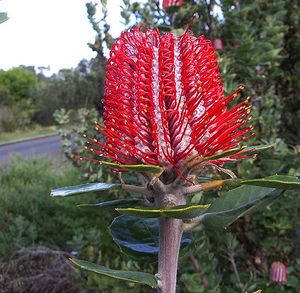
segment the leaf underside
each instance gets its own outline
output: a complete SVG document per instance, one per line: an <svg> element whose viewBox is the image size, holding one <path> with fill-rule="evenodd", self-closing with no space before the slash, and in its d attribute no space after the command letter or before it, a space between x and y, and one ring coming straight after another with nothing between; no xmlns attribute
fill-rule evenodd
<svg viewBox="0 0 300 293"><path fill-rule="evenodd" d="M141 258L139 257L153 258L157 259L159 242L159 224L158 219L153 218L149 218L143 219L132 216L122 215L116 218L115 218L110 227L110 231L113 239L123 252L131 256ZM193 242L190 233L184 233L181 242L181 247L184 248Z"/></svg>
<svg viewBox="0 0 300 293"><path fill-rule="evenodd" d="M123 207L129 207L137 204L143 200L139 199L121 199L119 200L115 200L109 201L93 204L80 204L76 206L78 207L89 208L108 209L113 209Z"/></svg>
<svg viewBox="0 0 300 293"><path fill-rule="evenodd" d="M100 183L90 183L74 186L70 186L54 189L51 192L50 196L55 197L62 197L84 193L99 191L101 191L113 189L121 189L121 184L116 184L102 183L98 182Z"/></svg>

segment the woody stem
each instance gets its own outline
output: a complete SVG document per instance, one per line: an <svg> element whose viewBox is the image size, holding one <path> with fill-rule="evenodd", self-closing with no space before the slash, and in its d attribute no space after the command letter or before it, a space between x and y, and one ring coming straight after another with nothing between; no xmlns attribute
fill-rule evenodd
<svg viewBox="0 0 300 293"><path fill-rule="evenodd" d="M183 232L183 224L182 220L172 218L164 217L159 218L159 245L158 268L159 287L158 292L161 293L176 293L176 283L177 275L178 259L180 248L180 244ZM173 190L168 192L165 190L161 193L156 195L156 205L162 207L169 208L173 206L183 205L187 202L185 198L180 191Z"/></svg>
<svg viewBox="0 0 300 293"><path fill-rule="evenodd" d="M160 279L160 283L161 285L158 291L160 293L176 293L177 266L178 268L178 257L180 248L180 244L183 231L182 220L163 217L159 221L160 231L159 229L160 236L159 241L159 249L158 272L158 276Z"/></svg>

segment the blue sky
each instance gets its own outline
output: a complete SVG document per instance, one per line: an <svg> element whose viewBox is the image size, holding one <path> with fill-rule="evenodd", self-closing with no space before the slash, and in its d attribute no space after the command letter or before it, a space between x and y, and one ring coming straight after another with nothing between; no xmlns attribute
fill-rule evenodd
<svg viewBox="0 0 300 293"><path fill-rule="evenodd" d="M46 66L50 65L51 70L49 73L57 72L60 68L68 68L75 67L82 58L89 59L95 55L87 45L88 42L93 42L95 34L90 25L87 19L85 3L90 1L88 0L0 0L0 12L7 12L10 19L0 25L0 69L8 69L22 64L28 66L32 65L37 66ZM109 9L108 21L111 26L111 32L114 37L118 36L124 27L121 25L120 8L121 0L108 0L108 11Z"/></svg>

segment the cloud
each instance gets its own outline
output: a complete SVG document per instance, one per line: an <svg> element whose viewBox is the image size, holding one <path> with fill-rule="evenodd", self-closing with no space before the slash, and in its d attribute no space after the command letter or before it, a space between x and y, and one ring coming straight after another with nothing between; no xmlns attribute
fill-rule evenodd
<svg viewBox="0 0 300 293"><path fill-rule="evenodd" d="M75 67L82 58L90 59L94 54L87 45L88 42L93 42L95 34L91 26L88 21L85 6L86 0L4 0L0 2L0 11L7 12L10 19L6 22L0 25L1 54L0 55L0 68L6 69L20 65L46 66L50 65L52 73L62 68L66 68ZM109 18L115 38L120 33L121 27L119 20L119 10L115 7L119 7L121 0L116 0L113 6L109 3Z"/></svg>

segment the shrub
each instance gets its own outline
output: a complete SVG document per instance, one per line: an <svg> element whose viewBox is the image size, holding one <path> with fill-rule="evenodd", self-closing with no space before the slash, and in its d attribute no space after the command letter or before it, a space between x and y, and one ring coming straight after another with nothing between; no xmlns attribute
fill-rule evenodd
<svg viewBox="0 0 300 293"><path fill-rule="evenodd" d="M100 232L105 218L100 216L92 217L95 213L93 210L89 214L83 213L81 209L73 207L80 202L80 198L72 198L66 201L54 200L49 197L50 188L54 186L67 185L76 183L80 183L79 171L69 166L65 165L61 166L41 158L36 158L29 162L17 157L12 163L11 167L6 170L2 170L0 174L0 182L1 186L0 195L0 225L2 233L0 235L0 258L4 257L17 248L34 244L44 245L54 248L67 249L67 241L80 234L80 230L85 230L96 229ZM97 196L92 196L91 200L96 200Z"/></svg>
<svg viewBox="0 0 300 293"><path fill-rule="evenodd" d="M65 257L72 254L92 261L96 261L106 266L127 269L140 269L139 264L125 256L119 257L119 248L111 242L111 237L105 228L112 218L110 214L92 209L88 212L75 206L82 203L86 195L78 196L65 199L53 199L49 197L50 189L54 186L61 186L78 184L82 183L81 171L69 165L52 162L43 158L38 158L28 161L16 157L9 168L0 170L0 263L0 282L5 281L4 285L18 286L18 278L22 278L23 286L31 292L42 292L48 289L42 283L50 280L57 273L57 285L59 289L46 292L64 292L60 290L66 285L65 281L69 275L72 286L67 292L78 292L75 284L69 266L61 260ZM112 284L109 280L92 275L83 274L83 278L76 278L81 280L77 285L87 288L93 292L122 292L151 292L141 286L141 291L137 291L137 288L123 282L116 282ZM27 263L23 267L23 273L17 268L20 255L31 262L31 266ZM89 194L88 201L92 203L100 201L100 197L95 194ZM63 265L66 270L57 271L53 270L56 263ZM37 274L45 274L39 281L32 277ZM36 255L36 251L40 251L42 245L44 253ZM101 194L101 198L111 198L109 194L105 195ZM0 285L0 292L15 292L6 288L9 291L3 291ZM54 257L58 251L60 251L58 258ZM44 289L39 291L35 288Z"/></svg>

